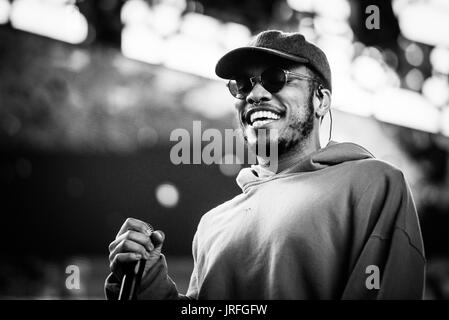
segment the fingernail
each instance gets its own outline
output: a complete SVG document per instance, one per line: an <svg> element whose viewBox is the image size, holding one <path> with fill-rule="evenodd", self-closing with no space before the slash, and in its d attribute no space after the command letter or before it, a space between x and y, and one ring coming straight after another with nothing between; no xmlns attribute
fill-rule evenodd
<svg viewBox="0 0 449 320"><path fill-rule="evenodd" d="M142 258L141 254L135 254L135 258L138 260L140 260Z"/></svg>

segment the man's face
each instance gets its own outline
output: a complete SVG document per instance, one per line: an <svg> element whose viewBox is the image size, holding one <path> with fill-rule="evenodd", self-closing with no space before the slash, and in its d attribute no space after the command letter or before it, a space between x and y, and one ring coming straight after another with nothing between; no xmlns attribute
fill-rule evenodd
<svg viewBox="0 0 449 320"><path fill-rule="evenodd" d="M239 123L246 141L251 150L255 150L258 143L268 147L268 142L278 144L278 155L280 156L301 146L309 137L313 129L314 123L314 112L312 91L310 88L313 84L308 81L291 78L279 92L271 93L267 90L259 83L255 84L252 90L245 99L236 101L236 107ZM270 66L263 63L258 64L247 68L243 73L249 77L257 77ZM300 74L308 75L306 66L296 66L284 69ZM275 129L276 135L273 135Z"/></svg>

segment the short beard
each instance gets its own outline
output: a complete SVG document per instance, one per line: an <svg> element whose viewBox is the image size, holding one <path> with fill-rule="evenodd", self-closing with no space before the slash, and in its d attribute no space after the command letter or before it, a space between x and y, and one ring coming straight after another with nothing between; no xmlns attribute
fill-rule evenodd
<svg viewBox="0 0 449 320"><path fill-rule="evenodd" d="M289 125L293 133L291 137L284 137L280 136L278 139L278 146L277 151L278 155L282 155L288 153L297 148L307 140L310 136L314 126L314 118L313 95L313 89L310 89L309 96L307 100L306 119L302 122L300 121L296 123ZM267 156L271 156L270 153L270 139L266 139L265 151ZM244 143L248 145L248 140L244 130L240 130L241 134L243 135ZM260 155L259 152L259 143L257 143L255 147L256 155Z"/></svg>
<svg viewBox="0 0 449 320"><path fill-rule="evenodd" d="M293 133L290 137L279 137L278 146L278 151L279 155L282 155L291 152L291 151L301 147L301 146L310 136L314 126L314 118L313 95L309 93L309 97L307 102L306 119L302 122L300 121L296 123L289 125Z"/></svg>

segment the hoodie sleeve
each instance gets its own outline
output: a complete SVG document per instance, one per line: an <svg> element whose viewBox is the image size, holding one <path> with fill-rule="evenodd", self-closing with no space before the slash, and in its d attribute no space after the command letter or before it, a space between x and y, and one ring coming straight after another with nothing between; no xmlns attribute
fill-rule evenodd
<svg viewBox="0 0 449 320"><path fill-rule="evenodd" d="M188 297L178 293L177 287L173 280L169 276L165 256L161 254L160 258L156 264L150 269L142 279L140 292L138 294L138 300L162 300L185 299L189 299ZM120 281L112 272L107 278L105 282L105 295L108 300L117 300L120 292Z"/></svg>
<svg viewBox="0 0 449 320"><path fill-rule="evenodd" d="M195 234L192 247L192 253L194 261L194 266L193 271L191 275L189 286L189 287L186 294L186 298L191 299L198 299L199 288L198 281L198 262L197 258L198 246L198 230Z"/></svg>
<svg viewBox="0 0 449 320"><path fill-rule="evenodd" d="M355 244L350 265L349 276L341 299L423 299L425 267L425 258L422 237L415 205L409 188L401 171L392 169L377 175L362 193L356 205L353 217Z"/></svg>

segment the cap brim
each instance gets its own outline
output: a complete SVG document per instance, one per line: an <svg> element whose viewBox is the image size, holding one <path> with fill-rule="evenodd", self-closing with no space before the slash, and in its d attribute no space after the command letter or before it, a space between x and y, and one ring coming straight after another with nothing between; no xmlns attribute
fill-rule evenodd
<svg viewBox="0 0 449 320"><path fill-rule="evenodd" d="M226 79L230 79L238 74L242 69L242 67L246 66L250 63L255 61L258 59L267 59L267 61L276 57L299 63L309 63L308 59L292 55L272 49L260 47L242 47L233 50L224 55L218 62L215 69L216 76Z"/></svg>

